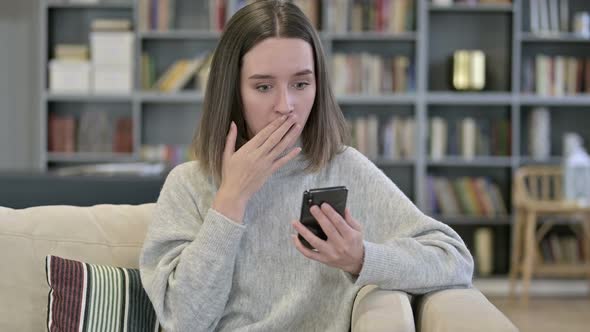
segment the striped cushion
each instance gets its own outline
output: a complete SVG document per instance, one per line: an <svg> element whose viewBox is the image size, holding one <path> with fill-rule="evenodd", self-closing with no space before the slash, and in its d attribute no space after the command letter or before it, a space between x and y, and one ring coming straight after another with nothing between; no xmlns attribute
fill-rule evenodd
<svg viewBox="0 0 590 332"><path fill-rule="evenodd" d="M46 259L46 266L47 280L50 287L47 323L48 331L157 331L159 327L153 307L142 286L138 269L124 268L90 264L49 255Z"/></svg>

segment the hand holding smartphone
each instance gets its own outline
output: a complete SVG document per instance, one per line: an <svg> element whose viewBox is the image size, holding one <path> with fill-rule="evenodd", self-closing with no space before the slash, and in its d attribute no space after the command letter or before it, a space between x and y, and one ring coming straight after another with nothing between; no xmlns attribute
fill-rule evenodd
<svg viewBox="0 0 590 332"><path fill-rule="evenodd" d="M310 230L314 234L322 240L328 239L326 235L317 221L310 211L310 208L314 205L320 206L324 203L328 203L333 208L344 218L348 191L346 187L342 186L330 187L313 189L304 191L302 201L300 222ZM302 244L306 247L313 250L314 249L299 233L298 237Z"/></svg>

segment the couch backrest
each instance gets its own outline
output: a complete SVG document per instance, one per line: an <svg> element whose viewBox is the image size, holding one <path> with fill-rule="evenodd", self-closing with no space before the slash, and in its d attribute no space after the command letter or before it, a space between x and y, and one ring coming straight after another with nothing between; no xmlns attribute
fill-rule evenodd
<svg viewBox="0 0 590 332"><path fill-rule="evenodd" d="M0 207L0 331L46 331L47 305L49 287L45 275L45 256L49 254L97 264L137 268L139 255L148 226L151 220L154 204L134 205L99 205L91 207L47 206L17 210Z"/></svg>

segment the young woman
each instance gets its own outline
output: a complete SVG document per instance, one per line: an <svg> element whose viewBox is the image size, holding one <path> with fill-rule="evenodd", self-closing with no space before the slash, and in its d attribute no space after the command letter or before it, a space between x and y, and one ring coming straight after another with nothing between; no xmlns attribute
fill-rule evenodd
<svg viewBox="0 0 590 332"><path fill-rule="evenodd" d="M140 260L142 281L163 327L171 331L349 331L352 304L357 291L366 284L418 294L448 287L465 287L471 284L473 260L460 237L449 227L421 213L385 174L355 149L345 146L347 135L345 121L331 91L324 54L317 33L299 9L288 1L258 1L241 9L229 21L213 57L200 125L194 140L196 160L178 166L169 174L158 200L154 220L150 226ZM349 192L346 213L342 217L327 204L312 207L311 212L327 235L326 241L315 236L298 221L303 190L345 185ZM300 233L317 251L306 249L297 237Z"/></svg>

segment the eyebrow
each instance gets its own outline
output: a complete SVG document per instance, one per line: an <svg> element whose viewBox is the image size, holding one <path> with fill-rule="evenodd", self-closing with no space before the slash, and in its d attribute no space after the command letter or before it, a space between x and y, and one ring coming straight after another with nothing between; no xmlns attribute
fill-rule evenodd
<svg viewBox="0 0 590 332"><path fill-rule="evenodd" d="M267 74L255 74L251 76L247 79L271 79L275 78L275 76ZM311 70L307 69L305 69L294 74L293 76L303 76L311 74L313 74L313 72Z"/></svg>

